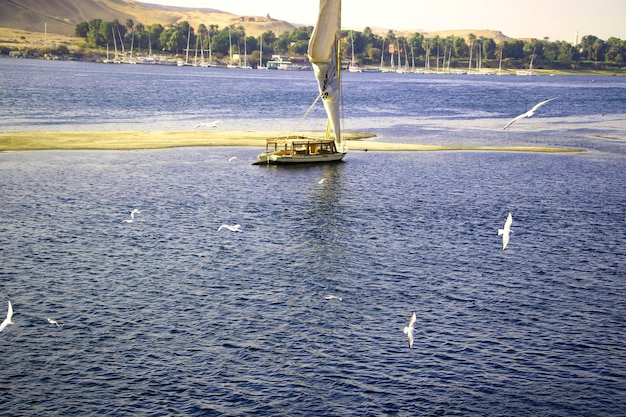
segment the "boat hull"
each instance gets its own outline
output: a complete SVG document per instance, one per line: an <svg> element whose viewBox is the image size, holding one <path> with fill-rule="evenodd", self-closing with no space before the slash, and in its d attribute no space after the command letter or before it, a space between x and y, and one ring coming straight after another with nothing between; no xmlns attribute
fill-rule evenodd
<svg viewBox="0 0 626 417"><path fill-rule="evenodd" d="M321 163L338 162L342 161L346 153L338 153L323 155L312 155L300 156L284 155L262 154L258 156L258 160L253 165L283 165L294 164Z"/></svg>

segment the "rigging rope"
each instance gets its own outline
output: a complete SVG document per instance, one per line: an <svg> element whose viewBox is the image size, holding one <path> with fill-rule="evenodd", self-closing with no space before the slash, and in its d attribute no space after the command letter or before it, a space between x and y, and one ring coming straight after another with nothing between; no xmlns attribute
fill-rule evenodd
<svg viewBox="0 0 626 417"><path fill-rule="evenodd" d="M322 93L318 93L314 101L297 122L295 128L284 138L287 138L293 135L296 131L300 130L300 127L303 122L308 116L313 109L320 98Z"/></svg>

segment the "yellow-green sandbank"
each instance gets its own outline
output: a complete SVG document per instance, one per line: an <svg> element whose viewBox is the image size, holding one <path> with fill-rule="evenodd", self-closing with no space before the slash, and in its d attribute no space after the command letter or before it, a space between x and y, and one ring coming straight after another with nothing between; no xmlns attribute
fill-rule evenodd
<svg viewBox="0 0 626 417"><path fill-rule="evenodd" d="M208 131L78 131L52 132L14 132L0 133L0 151L57 150L124 150L155 149L179 147L228 146L265 147L266 138L285 136L285 132L255 131L236 131L212 130ZM531 152L580 152L582 149L545 147L507 146L448 146L379 142L367 140L376 136L368 133L346 133L349 149L359 151L504 151ZM318 132L305 132L304 135L323 136Z"/></svg>

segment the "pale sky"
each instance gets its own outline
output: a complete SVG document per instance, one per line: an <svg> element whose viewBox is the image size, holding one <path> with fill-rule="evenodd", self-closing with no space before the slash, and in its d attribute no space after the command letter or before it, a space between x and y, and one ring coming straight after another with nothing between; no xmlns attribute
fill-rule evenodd
<svg viewBox="0 0 626 417"><path fill-rule="evenodd" d="M539 38L549 37L551 41L562 40L572 43L576 42L576 36L594 35L606 41L611 36L626 40L626 0L413 0L386 0L377 2L364 0L342 0L342 27L362 30L365 26L396 30L433 31L458 29L497 30L512 38ZM239 15L264 16L268 14L273 18L299 24L314 25L319 4L319 0L140 0L146 3L173 5L173 6L210 8Z"/></svg>

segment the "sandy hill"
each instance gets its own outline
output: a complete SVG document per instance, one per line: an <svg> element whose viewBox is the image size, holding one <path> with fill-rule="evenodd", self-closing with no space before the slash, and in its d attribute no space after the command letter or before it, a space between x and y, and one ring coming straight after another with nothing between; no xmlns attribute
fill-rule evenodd
<svg viewBox="0 0 626 417"><path fill-rule="evenodd" d="M279 35L286 31L292 30L295 26L287 22L264 17L250 16L239 16L226 12L205 8L193 8L171 7L156 5L129 0L0 0L0 27L35 32L43 32L46 25L48 33L60 34L70 36L74 34L77 23L94 19L100 19L110 21L116 19L123 24L128 19L132 19L136 23L150 24L159 23L165 26L182 21L189 21L194 28L201 23L207 25L214 24L222 28L226 27L232 24L245 27L247 35L257 36L268 30L272 30L275 34Z"/></svg>

